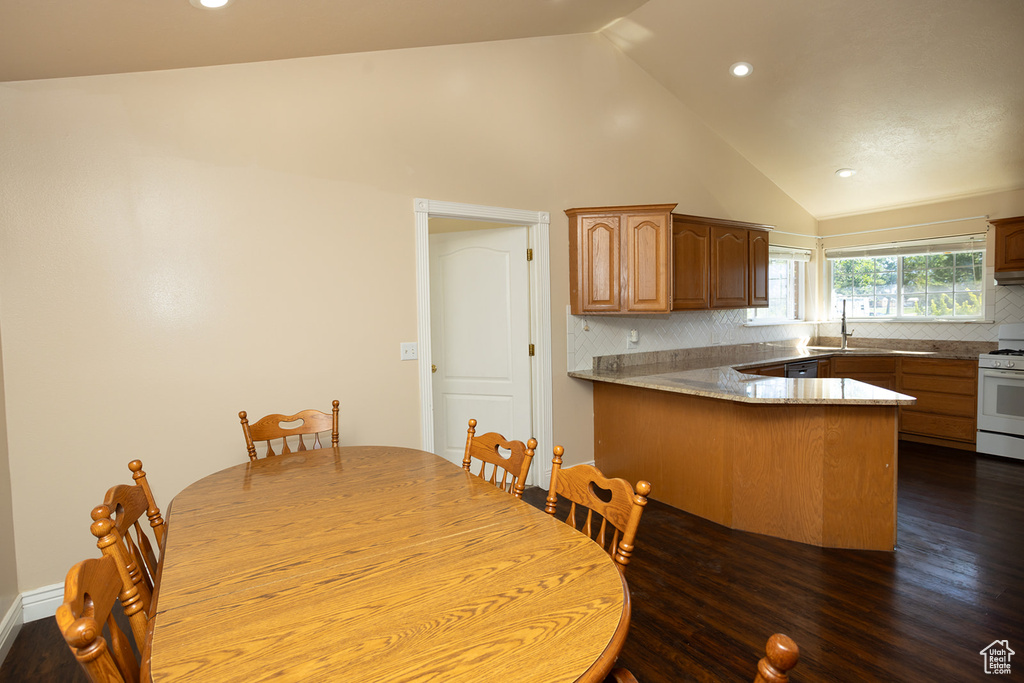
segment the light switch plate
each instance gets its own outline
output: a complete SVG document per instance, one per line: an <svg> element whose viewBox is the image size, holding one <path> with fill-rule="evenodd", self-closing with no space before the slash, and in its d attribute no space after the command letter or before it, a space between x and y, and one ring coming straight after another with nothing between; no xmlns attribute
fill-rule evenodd
<svg viewBox="0 0 1024 683"><path fill-rule="evenodd" d="M416 342L405 342L400 344L400 359L404 361L409 360L414 360L418 359L418 348Z"/></svg>

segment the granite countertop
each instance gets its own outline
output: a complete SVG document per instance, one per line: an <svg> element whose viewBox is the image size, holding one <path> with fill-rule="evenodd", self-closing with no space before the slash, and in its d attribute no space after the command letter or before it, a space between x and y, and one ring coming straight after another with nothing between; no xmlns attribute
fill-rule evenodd
<svg viewBox="0 0 1024 683"><path fill-rule="evenodd" d="M827 358L839 355L883 355L949 359L974 359L994 345L932 342L890 344L901 348L884 348L868 345L842 350L825 340L822 346L802 346L794 341L620 355L595 358L593 370L569 372L569 377L749 403L876 405L912 405L916 398L851 379L839 378L793 379L746 374L743 369L768 364Z"/></svg>

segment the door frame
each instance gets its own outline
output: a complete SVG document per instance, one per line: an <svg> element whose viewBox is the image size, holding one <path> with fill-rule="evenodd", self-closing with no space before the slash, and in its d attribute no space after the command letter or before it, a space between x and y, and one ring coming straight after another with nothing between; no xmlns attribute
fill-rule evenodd
<svg viewBox="0 0 1024 683"><path fill-rule="evenodd" d="M433 217L477 220L526 226L528 230L529 247L533 249L533 267L529 268L531 337L536 350L531 367L533 435L506 435L510 438L534 436L538 441L537 455L550 451L553 445L550 289L549 213L433 200L418 198L414 200L416 253L418 364L421 420L421 449L434 453L432 378L429 360L431 356L430 282L429 265L429 219ZM528 484L542 485L540 473L545 469L541 467L532 467Z"/></svg>

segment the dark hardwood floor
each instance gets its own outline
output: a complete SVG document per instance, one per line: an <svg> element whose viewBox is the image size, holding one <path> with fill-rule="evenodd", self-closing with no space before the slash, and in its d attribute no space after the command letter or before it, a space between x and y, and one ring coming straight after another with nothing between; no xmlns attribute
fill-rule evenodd
<svg viewBox="0 0 1024 683"><path fill-rule="evenodd" d="M791 636L801 648L800 662L790 675L794 681L965 681L986 679L979 651L997 638L1024 652L1024 463L901 441L899 454L897 550L893 553L825 549L732 530L651 501L641 522L635 555L626 573L633 601L633 623L620 660L643 683L752 680L767 638L777 631ZM1024 653L1010 679L1024 679ZM542 491L530 491L530 502L538 506Z"/></svg>
<svg viewBox="0 0 1024 683"><path fill-rule="evenodd" d="M994 640L1007 640L1020 657L1007 681L1024 677L1024 463L901 441L898 490L898 545L895 553L828 550L727 529L651 500L641 523L636 552L627 572L633 603L632 629L619 661L643 683L752 680L767 637L777 631L791 636L801 648L801 660L790 676L793 681L966 681L987 679L979 651ZM36 683L86 681L50 618L24 625L0 672L0 682L29 681ZM530 503L543 508L544 491L531 488L525 496Z"/></svg>

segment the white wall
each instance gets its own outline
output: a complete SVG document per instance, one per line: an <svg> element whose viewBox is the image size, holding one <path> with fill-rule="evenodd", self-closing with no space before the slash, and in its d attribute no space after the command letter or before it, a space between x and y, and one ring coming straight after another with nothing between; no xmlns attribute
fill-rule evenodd
<svg viewBox="0 0 1024 683"><path fill-rule="evenodd" d="M814 233L815 221L603 38L587 35L337 56L246 65L4 84L0 89L0 299L19 590L59 583L72 562L95 553L88 513L111 484L128 481L127 461L140 456L163 506L190 481L246 459L236 412L258 415L341 403L343 442L419 446L417 366L399 361L398 343L416 339L413 197L551 212L555 440L565 445L569 463L592 459L592 406L590 384L566 378L567 207L672 201L687 213L792 226L795 232Z"/></svg>
<svg viewBox="0 0 1024 683"><path fill-rule="evenodd" d="M19 592L18 585L14 527L12 490L11 485L5 409L2 339L2 330L0 330L0 625L12 606ZM4 642L0 638L0 655L2 655ZM0 627L0 637L4 634Z"/></svg>

